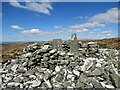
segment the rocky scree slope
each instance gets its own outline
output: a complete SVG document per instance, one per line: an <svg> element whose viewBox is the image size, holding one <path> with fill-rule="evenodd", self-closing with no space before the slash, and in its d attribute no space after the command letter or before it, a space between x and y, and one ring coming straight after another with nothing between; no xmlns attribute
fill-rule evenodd
<svg viewBox="0 0 120 90"><path fill-rule="evenodd" d="M117 70L118 64L118 51L114 49L98 49L98 44L94 42L90 42L86 44L83 43L79 43L79 55L75 55L74 53L70 52L70 45L65 43L62 43L62 49L61 51L54 49L52 49L52 45L48 43L41 45L39 43L35 43L29 46L23 50L23 54L15 59L10 60L4 63L2 63L2 69L0 69L0 73L2 76L2 83L1 81L2 88L14 88L12 87L19 88L40 88L44 87L51 88L83 88L81 89L88 88L117 88L119 87L118 83L118 79L120 76L118 73L118 68Z"/></svg>

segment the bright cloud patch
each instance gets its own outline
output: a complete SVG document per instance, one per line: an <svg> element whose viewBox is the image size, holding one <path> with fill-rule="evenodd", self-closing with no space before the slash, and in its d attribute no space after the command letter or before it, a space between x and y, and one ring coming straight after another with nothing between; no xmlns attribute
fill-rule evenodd
<svg viewBox="0 0 120 90"><path fill-rule="evenodd" d="M63 28L61 27L63 26L54 26L54 28L59 29Z"/></svg>
<svg viewBox="0 0 120 90"><path fill-rule="evenodd" d="M115 32L112 31L104 31L100 33L104 34L110 34Z"/></svg>
<svg viewBox="0 0 120 90"><path fill-rule="evenodd" d="M101 13L94 16L89 19L89 21L95 22L99 22L110 23L118 23L118 8L113 8L109 10L105 13Z"/></svg>
<svg viewBox="0 0 120 90"><path fill-rule="evenodd" d="M29 30L20 32L23 34L38 34L45 35L46 33L46 35L50 33L50 32L45 31L41 31L38 29L33 29Z"/></svg>
<svg viewBox="0 0 120 90"><path fill-rule="evenodd" d="M112 34L106 34L106 36L112 36Z"/></svg>
<svg viewBox="0 0 120 90"><path fill-rule="evenodd" d="M98 31L102 29L94 29L94 31Z"/></svg>
<svg viewBox="0 0 120 90"><path fill-rule="evenodd" d="M20 3L15 0L13 1L15 2L10 2L10 5L15 6L13 7L23 8L27 10L31 10L32 11L46 14L50 15L50 10L53 10L53 8L51 4L49 3L42 3L30 2L26 2L26 6L21 5Z"/></svg>
<svg viewBox="0 0 120 90"><path fill-rule="evenodd" d="M77 16L79 17L75 17L75 19L87 19L88 17L87 16L83 17L84 16Z"/></svg>
<svg viewBox="0 0 120 90"><path fill-rule="evenodd" d="M77 25L70 26L70 28L76 29L87 28L102 27L106 27L105 26L104 24L101 24L97 22L92 22L94 23L85 23Z"/></svg>
<svg viewBox="0 0 120 90"><path fill-rule="evenodd" d="M80 30L69 30L69 32L85 32L89 30L87 29L84 29Z"/></svg>
<svg viewBox="0 0 120 90"><path fill-rule="evenodd" d="M24 30L24 28L22 28L16 25L12 25L11 28L15 29Z"/></svg>

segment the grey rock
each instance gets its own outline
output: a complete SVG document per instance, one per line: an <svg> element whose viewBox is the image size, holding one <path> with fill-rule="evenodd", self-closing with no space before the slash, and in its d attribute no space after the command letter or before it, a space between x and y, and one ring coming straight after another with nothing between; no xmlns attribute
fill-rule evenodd
<svg viewBox="0 0 120 90"><path fill-rule="evenodd" d="M48 80L44 79L45 83L46 83L47 87L52 88L51 82Z"/></svg>
<svg viewBox="0 0 120 90"><path fill-rule="evenodd" d="M49 64L51 70L55 70L56 65L52 64Z"/></svg>
<svg viewBox="0 0 120 90"><path fill-rule="evenodd" d="M79 79L77 80L80 82L81 82L85 84L87 81L87 76L83 74L81 74Z"/></svg>
<svg viewBox="0 0 120 90"><path fill-rule="evenodd" d="M44 78L47 80L49 77L50 79L51 74L49 72L45 72Z"/></svg>
<svg viewBox="0 0 120 90"><path fill-rule="evenodd" d="M66 53L62 51L58 51L59 55L64 56Z"/></svg>
<svg viewBox="0 0 120 90"><path fill-rule="evenodd" d="M0 69L0 75L5 74L9 71L5 70L7 71L3 71L3 69Z"/></svg>
<svg viewBox="0 0 120 90"><path fill-rule="evenodd" d="M120 78L117 74L110 74L110 77L114 86L117 88L119 87L119 82L118 81Z"/></svg>
<svg viewBox="0 0 120 90"><path fill-rule="evenodd" d="M70 66L74 67L78 65L78 62L72 62L71 61Z"/></svg>
<svg viewBox="0 0 120 90"><path fill-rule="evenodd" d="M25 73L25 70L23 69L18 69L17 72L21 73Z"/></svg>
<svg viewBox="0 0 120 90"><path fill-rule="evenodd" d="M12 80L16 83L18 83L22 82L22 79L20 77L16 77Z"/></svg>
<svg viewBox="0 0 120 90"><path fill-rule="evenodd" d="M48 61L49 59L49 57L45 57L44 56L43 61Z"/></svg>
<svg viewBox="0 0 120 90"><path fill-rule="evenodd" d="M103 74L104 73L102 69L98 68L95 69L95 70L88 74L91 76L98 76Z"/></svg>
<svg viewBox="0 0 120 90"><path fill-rule="evenodd" d="M89 81L93 84L94 88L104 88L99 81L94 78L90 78Z"/></svg>
<svg viewBox="0 0 120 90"><path fill-rule="evenodd" d="M77 82L76 84L76 88L79 88L84 89L86 85L85 84L81 82Z"/></svg>
<svg viewBox="0 0 120 90"><path fill-rule="evenodd" d="M67 81L66 81L65 80L64 85L66 87L71 85L71 83Z"/></svg>
<svg viewBox="0 0 120 90"><path fill-rule="evenodd" d="M31 79L27 76L26 75L22 81L25 82L29 81Z"/></svg>
<svg viewBox="0 0 120 90"><path fill-rule="evenodd" d="M61 82L63 80L63 76L61 74L57 74L55 78L55 79L57 82Z"/></svg>

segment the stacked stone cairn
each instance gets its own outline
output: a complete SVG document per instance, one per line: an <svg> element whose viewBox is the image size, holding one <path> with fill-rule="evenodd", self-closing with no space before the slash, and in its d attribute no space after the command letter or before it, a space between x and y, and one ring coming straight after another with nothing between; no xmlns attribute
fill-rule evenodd
<svg viewBox="0 0 120 90"><path fill-rule="evenodd" d="M118 80L120 76L118 73L118 68L117 70L118 64L118 51L116 50L103 49L99 49L99 46L97 42L82 43L77 40L76 34L72 34L72 40L68 43L59 39L57 40L58 39L53 40L54 44L52 43L47 43L41 44L37 42L29 46L23 50L23 54L21 56L17 56L16 59L9 60L6 62L2 63L2 67L0 70L0 74L2 78L1 87L4 88L76 88L80 89L91 88L119 88L119 85Z"/></svg>

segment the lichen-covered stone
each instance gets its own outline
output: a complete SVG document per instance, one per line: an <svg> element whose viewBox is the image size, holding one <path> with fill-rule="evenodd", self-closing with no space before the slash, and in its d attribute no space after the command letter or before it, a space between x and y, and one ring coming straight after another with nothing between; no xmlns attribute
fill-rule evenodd
<svg viewBox="0 0 120 90"><path fill-rule="evenodd" d="M114 86L117 87L119 86L119 81L120 77L118 75L114 74L110 74L110 77Z"/></svg>

